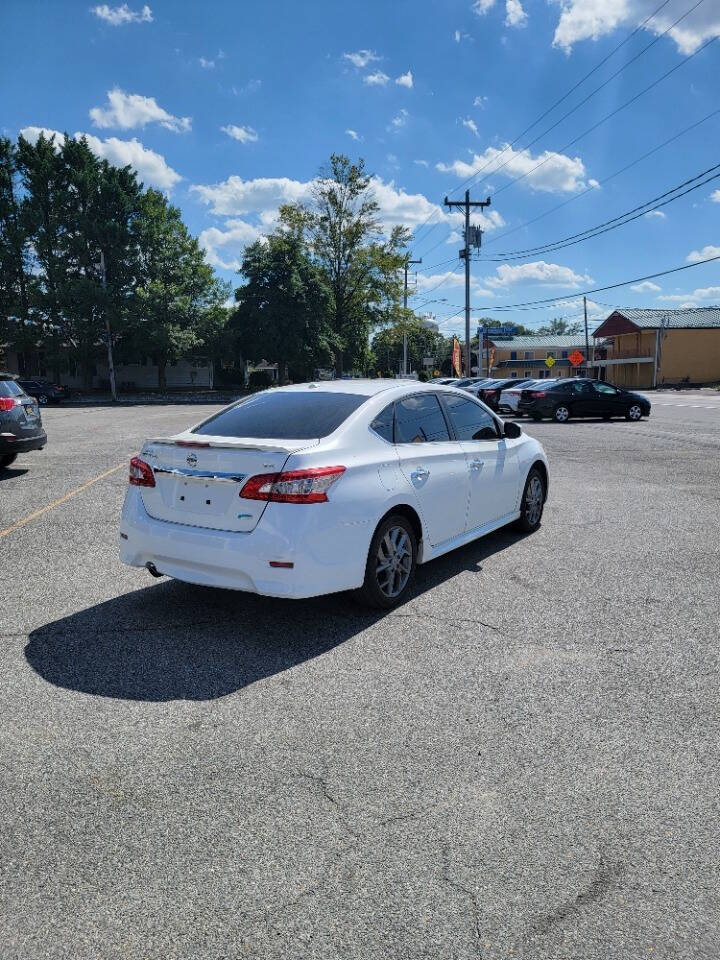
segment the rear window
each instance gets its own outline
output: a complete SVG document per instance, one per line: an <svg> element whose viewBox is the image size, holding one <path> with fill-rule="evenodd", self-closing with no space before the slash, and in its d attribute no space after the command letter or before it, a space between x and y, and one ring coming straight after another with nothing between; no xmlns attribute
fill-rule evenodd
<svg viewBox="0 0 720 960"><path fill-rule="evenodd" d="M366 395L320 391L285 392L270 390L252 396L210 418L194 430L195 434L245 438L298 440L321 438L331 434L359 407L368 399Z"/></svg>
<svg viewBox="0 0 720 960"><path fill-rule="evenodd" d="M20 386L15 381L9 380L0 380L0 396L7 397L13 397L22 396L24 392Z"/></svg>

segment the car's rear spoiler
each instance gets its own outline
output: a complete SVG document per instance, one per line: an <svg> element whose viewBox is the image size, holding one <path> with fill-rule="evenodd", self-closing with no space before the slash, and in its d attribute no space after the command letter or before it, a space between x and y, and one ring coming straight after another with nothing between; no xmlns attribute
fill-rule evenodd
<svg viewBox="0 0 720 960"><path fill-rule="evenodd" d="M244 438L198 435L188 431L174 437L156 438L148 439L145 443L172 445L193 448L212 448L256 450L269 453L283 453L290 454L315 446L319 443L319 439L278 440L274 439Z"/></svg>

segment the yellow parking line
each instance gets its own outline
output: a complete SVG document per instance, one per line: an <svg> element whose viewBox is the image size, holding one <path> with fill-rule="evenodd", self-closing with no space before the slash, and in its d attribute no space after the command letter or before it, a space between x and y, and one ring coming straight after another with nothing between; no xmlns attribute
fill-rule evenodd
<svg viewBox="0 0 720 960"><path fill-rule="evenodd" d="M99 481L109 476L126 467L126 461L117 466L106 471L67 493L67 494L42 508L26 516L10 526L4 529L0 530L0 539L19 529L53 509L61 505Z"/></svg>

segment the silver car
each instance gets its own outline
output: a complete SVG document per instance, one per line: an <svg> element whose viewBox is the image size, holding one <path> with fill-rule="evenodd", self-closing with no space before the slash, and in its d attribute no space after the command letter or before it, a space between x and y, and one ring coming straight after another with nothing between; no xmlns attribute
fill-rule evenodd
<svg viewBox="0 0 720 960"><path fill-rule="evenodd" d="M43 448L48 440L43 428L38 403L26 394L13 378L0 376L0 470L13 463L19 453Z"/></svg>

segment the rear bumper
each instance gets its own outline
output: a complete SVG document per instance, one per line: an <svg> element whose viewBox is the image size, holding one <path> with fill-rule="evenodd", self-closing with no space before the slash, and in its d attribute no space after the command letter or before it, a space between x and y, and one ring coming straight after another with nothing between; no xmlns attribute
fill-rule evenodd
<svg viewBox="0 0 720 960"><path fill-rule="evenodd" d="M121 562L141 568L151 561L159 572L188 583L239 590L268 596L299 599L356 588L362 585L370 539L374 530L370 524L346 524L325 512L326 524L319 525L313 512L329 505L268 504L258 527L246 534L195 527L154 519L146 511L138 488L130 487L127 492L121 520L119 545ZM292 562L293 569L270 567L270 561Z"/></svg>
<svg viewBox="0 0 720 960"><path fill-rule="evenodd" d="M0 454L25 452L42 449L47 444L47 436L44 430L42 430L32 436L11 436L0 434Z"/></svg>

